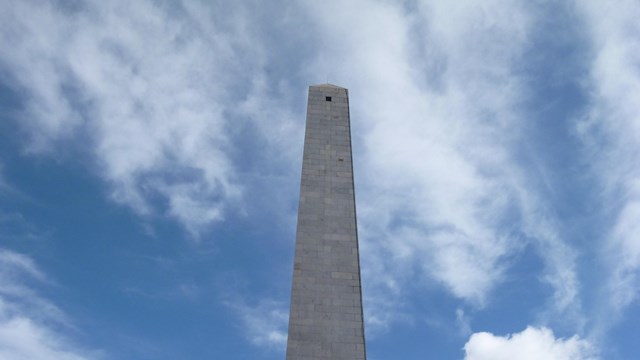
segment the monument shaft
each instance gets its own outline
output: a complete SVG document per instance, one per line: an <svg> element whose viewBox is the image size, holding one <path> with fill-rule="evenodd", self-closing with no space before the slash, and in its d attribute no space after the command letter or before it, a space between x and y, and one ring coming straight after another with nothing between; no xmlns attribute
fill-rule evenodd
<svg viewBox="0 0 640 360"><path fill-rule="evenodd" d="M366 360L356 217L350 129L348 90L340 87L327 84L309 87L309 91L296 243L286 360L314 360L318 359L347 360Z"/></svg>

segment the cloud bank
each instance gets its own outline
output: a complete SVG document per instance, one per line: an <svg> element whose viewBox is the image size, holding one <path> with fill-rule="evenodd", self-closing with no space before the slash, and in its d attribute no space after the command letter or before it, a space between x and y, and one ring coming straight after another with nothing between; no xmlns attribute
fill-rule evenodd
<svg viewBox="0 0 640 360"><path fill-rule="evenodd" d="M544 328L527 327L524 331L502 337L484 332L473 334L465 345L465 360L537 360L541 359L550 360L595 360L599 359L592 346L589 342L576 336L566 339L557 339L551 330Z"/></svg>

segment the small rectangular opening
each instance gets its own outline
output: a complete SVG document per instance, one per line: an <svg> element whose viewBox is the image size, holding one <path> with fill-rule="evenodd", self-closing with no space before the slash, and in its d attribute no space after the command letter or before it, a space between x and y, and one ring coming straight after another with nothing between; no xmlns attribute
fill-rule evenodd
<svg viewBox="0 0 640 360"><path fill-rule="evenodd" d="M332 97L330 96L326 96L325 99L326 101L331 102L332 101Z"/></svg>

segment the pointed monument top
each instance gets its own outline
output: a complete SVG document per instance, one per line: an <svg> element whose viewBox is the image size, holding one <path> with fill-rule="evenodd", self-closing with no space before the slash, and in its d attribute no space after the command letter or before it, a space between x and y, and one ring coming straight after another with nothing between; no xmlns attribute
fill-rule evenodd
<svg viewBox="0 0 640 360"><path fill-rule="evenodd" d="M341 89L345 90L347 89L333 84L327 83L323 84L311 85L311 87L322 87L326 88Z"/></svg>

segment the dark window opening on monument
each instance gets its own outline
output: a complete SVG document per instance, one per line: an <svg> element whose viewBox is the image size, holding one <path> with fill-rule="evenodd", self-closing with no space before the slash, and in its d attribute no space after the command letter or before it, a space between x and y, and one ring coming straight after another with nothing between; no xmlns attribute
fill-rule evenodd
<svg viewBox="0 0 640 360"><path fill-rule="evenodd" d="M331 102L332 101L332 97L331 96L327 96L326 95L325 100Z"/></svg>

